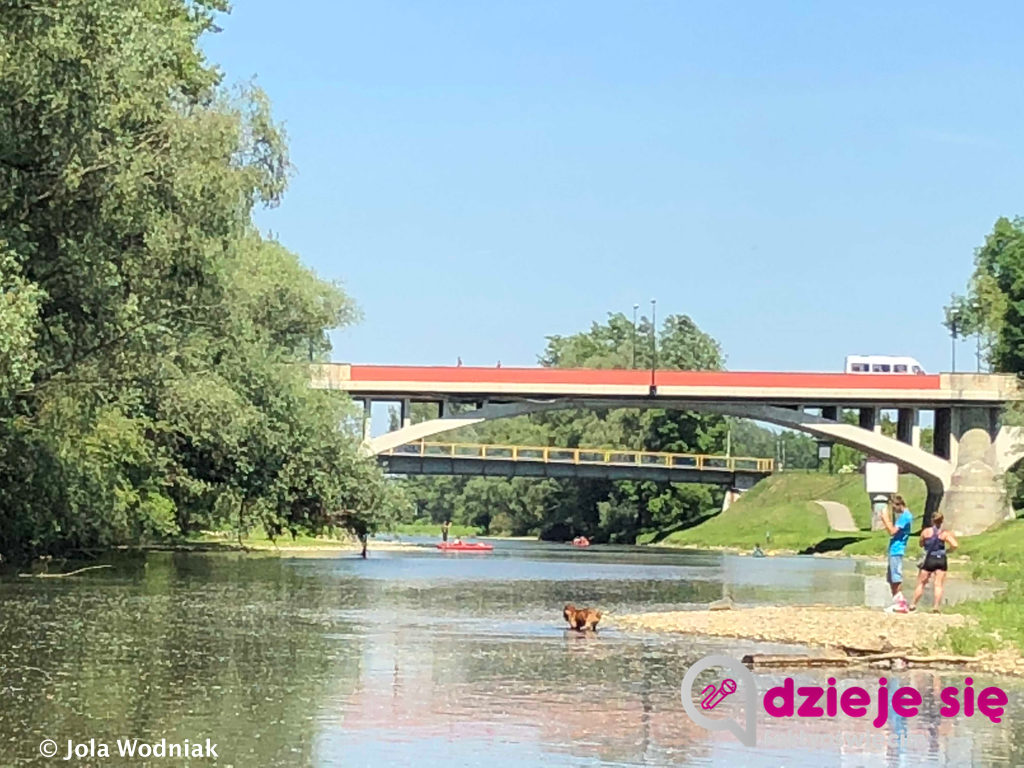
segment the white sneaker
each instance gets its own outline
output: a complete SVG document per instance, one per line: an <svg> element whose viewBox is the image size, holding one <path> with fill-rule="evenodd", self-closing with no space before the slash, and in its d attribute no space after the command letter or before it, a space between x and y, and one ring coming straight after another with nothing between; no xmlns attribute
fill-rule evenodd
<svg viewBox="0 0 1024 768"><path fill-rule="evenodd" d="M902 592L897 592L893 597L892 604L885 610L892 613L909 613L909 606Z"/></svg>

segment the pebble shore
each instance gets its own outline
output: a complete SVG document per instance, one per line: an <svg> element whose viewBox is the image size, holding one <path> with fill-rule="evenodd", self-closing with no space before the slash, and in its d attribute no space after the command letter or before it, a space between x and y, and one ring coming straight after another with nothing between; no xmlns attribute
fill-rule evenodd
<svg viewBox="0 0 1024 768"><path fill-rule="evenodd" d="M628 629L750 639L775 643L827 648L850 647L869 650L926 653L942 645L942 637L949 628L973 625L973 619L959 614L935 614L922 609L908 614L893 614L872 608L811 605L807 606L764 606L723 610L699 610L633 614L609 617L617 626ZM1024 675L1024 658L1013 649L982 655L982 669L991 673Z"/></svg>
<svg viewBox="0 0 1024 768"><path fill-rule="evenodd" d="M929 613L921 610L910 614L892 614L870 608L823 606L765 606L714 611L704 610L624 615L615 617L616 623L624 627L725 637L748 638L772 642L817 646L849 646L868 649L923 649L932 647L948 628L967 624L969 620L962 615Z"/></svg>

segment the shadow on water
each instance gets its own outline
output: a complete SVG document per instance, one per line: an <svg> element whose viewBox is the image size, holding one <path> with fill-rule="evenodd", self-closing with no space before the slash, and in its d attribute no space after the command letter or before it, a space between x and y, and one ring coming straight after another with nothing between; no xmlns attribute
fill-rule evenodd
<svg viewBox="0 0 1024 768"><path fill-rule="evenodd" d="M849 545L862 540L862 536L851 536L847 537L828 537L809 547L799 552L802 555L810 555L838 551Z"/></svg>

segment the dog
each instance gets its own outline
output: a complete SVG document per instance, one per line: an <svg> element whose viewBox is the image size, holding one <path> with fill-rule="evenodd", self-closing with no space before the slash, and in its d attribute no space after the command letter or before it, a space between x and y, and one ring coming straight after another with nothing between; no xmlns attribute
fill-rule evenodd
<svg viewBox="0 0 1024 768"><path fill-rule="evenodd" d="M602 616L602 612L589 608L576 608L572 603L565 605L563 612L563 617L568 623L571 629L578 631L592 630L596 631L598 623Z"/></svg>

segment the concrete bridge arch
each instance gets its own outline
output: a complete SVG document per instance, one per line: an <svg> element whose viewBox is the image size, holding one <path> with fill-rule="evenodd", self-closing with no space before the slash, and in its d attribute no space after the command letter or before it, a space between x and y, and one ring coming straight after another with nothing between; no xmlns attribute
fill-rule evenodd
<svg viewBox="0 0 1024 768"><path fill-rule="evenodd" d="M403 428L368 440L364 445L368 453L379 454L402 445L466 426L482 423L486 421L553 410L624 408L661 408L716 413L761 421L796 430L852 447L872 456L897 463L904 470L922 478L928 490L927 513L937 510L951 482L954 466L946 459L899 440L859 426L826 418L798 409L748 403L672 402L646 400L559 399L548 401L522 401L488 404L463 413L449 414L413 425L405 419Z"/></svg>

